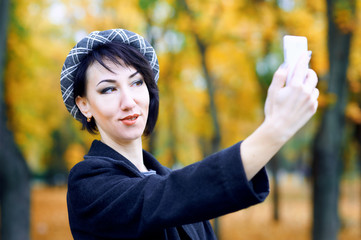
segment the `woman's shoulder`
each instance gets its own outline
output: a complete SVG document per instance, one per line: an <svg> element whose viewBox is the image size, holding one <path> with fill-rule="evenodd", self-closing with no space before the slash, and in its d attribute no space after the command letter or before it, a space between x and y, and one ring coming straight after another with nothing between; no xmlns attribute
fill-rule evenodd
<svg viewBox="0 0 361 240"><path fill-rule="evenodd" d="M76 173L82 173L80 172L91 173L96 174L97 173L113 171L125 170L130 171L132 172L137 170L135 166L134 166L128 161L123 161L105 156L91 156L85 155L83 160L74 165L70 171L69 175Z"/></svg>

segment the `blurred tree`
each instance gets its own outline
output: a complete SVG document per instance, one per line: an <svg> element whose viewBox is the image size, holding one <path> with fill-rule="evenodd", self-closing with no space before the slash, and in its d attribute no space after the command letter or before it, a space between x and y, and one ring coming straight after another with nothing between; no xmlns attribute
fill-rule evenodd
<svg viewBox="0 0 361 240"><path fill-rule="evenodd" d="M138 3L140 8L144 14L146 21L146 33L145 37L150 44L154 47L156 52L158 51L155 47L155 37L153 33L152 32L152 27L154 23L153 21L152 14L155 5L157 1L158 0L150 0L152 1L146 0L139 0ZM157 131L156 127L152 133L147 140L148 145L147 150L154 155L156 151Z"/></svg>
<svg viewBox="0 0 361 240"><path fill-rule="evenodd" d="M346 159L348 160L347 165L345 170L347 170L349 175L354 174L359 174L355 176L361 176L361 67L360 69L361 61L361 51L359 51L361 44L361 34L360 21L358 21L353 24L354 31L353 31L351 51L350 52L350 64L348 72L348 78L350 86L350 98L349 102L347 106L346 113L348 119L348 123L352 132L351 133L353 139L350 140L346 150L348 152L356 151L356 157L349 154ZM361 8L360 4L356 4L356 15L355 19L359 18L361 12ZM360 212L360 225L361 223L361 210ZM361 235L361 227L359 227L360 233ZM361 178L358 179L361 181Z"/></svg>
<svg viewBox="0 0 361 240"><path fill-rule="evenodd" d="M1 138L0 147L0 198L1 220L1 239L8 240L24 240L29 239L30 213L29 214L30 204L30 187L29 182L30 178L28 169L25 161L14 140L12 132L8 128L5 98L5 84L4 71L6 63L7 43L7 35L9 22L10 4L10 0L2 0L0 3L0 134Z"/></svg>
<svg viewBox="0 0 361 240"><path fill-rule="evenodd" d="M279 30L283 28L283 24L280 17L280 10L277 1L268 1L267 3L264 1L258 1L256 7L257 9L266 7L270 10L267 12L271 14L275 17L271 18L266 18L267 20L265 22L264 11L258 11L254 13L257 14L257 18L261 23L271 25L273 30L264 31L262 36L264 44L263 45L263 50L261 55L257 61L259 67L264 68L257 71L257 76L261 91L262 103L265 103L268 88L272 80L274 72L278 69L275 68L280 64L280 60L277 53L277 47L275 50L275 46L280 45L279 40L275 36ZM273 212L273 218L276 222L280 220L280 188L279 184L278 175L281 159L282 161L282 155L279 151L271 160L268 165L272 175L272 188ZM256 6L252 6L253 8Z"/></svg>
<svg viewBox="0 0 361 240"><path fill-rule="evenodd" d="M327 0L328 34L328 41L329 61L330 67L327 85L328 85L328 93L336 96L336 101L325 107L319 129L314 142L313 169L314 182L313 191L313 231L312 235L314 240L336 240L340 226L338 210L339 188L339 183L341 170L343 138L345 129L345 109L348 98L348 86L346 73L348 68L350 47L352 32L351 24L354 20L355 0Z"/></svg>
<svg viewBox="0 0 361 240"><path fill-rule="evenodd" d="M46 169L45 177L47 182L51 185L64 185L67 181L68 169L64 155L70 142L72 138L66 129L57 129L51 134L54 142L52 151L51 152L45 161ZM82 158L78 159L81 160Z"/></svg>
<svg viewBox="0 0 361 240"><path fill-rule="evenodd" d="M161 93L162 91L162 109L167 109L166 113L167 117L167 131L169 138L167 148L168 156L167 161L163 163L172 168L179 168L179 158L177 152L178 146L179 132L176 128L178 123L178 106L176 96L177 92L175 91L175 87L176 83L175 82L177 78L172 76L176 71L174 68L176 64L170 64L169 67L162 69L163 73L161 74L168 77L174 79L166 84L162 84ZM168 57L168 61L172 62L176 61L176 55L169 52ZM150 141L154 141L154 138L151 138Z"/></svg>
<svg viewBox="0 0 361 240"><path fill-rule="evenodd" d="M189 31L191 35L194 39L196 43L199 55L202 72L206 85L206 89L208 97L209 103L209 107L208 107L211 120L212 132L210 140L209 138L209 143L200 138L202 148L204 157L210 155L210 154L220 150L221 144L221 132L218 113L215 97L215 79L210 70L209 65L207 61L207 54L209 47L207 41L203 39L192 24L194 24L196 19L195 14L189 7L186 0L179 0L178 3L188 16L190 20L191 24ZM219 228L219 220L217 217L214 221L213 226L215 234L218 238L220 237ZM216 15L213 20L214 22L220 16ZM208 35L207 38L211 36Z"/></svg>
<svg viewBox="0 0 361 240"><path fill-rule="evenodd" d="M204 156L206 156L219 150L220 150L221 138L221 133L218 113L215 97L216 93L214 76L212 74L207 61L207 54L209 47L208 42L213 42L209 39L212 39L211 34L207 35L207 40L203 39L197 31L195 27L191 25L189 30L191 35L194 39L197 45L197 49L199 54L200 61L200 65L206 85L206 89L209 100L209 113L211 117L212 125L211 123L213 133L210 141L209 147L203 147ZM196 21L195 14L189 7L186 0L179 0L179 4L190 18L190 22L193 23ZM215 15L214 20L220 16Z"/></svg>

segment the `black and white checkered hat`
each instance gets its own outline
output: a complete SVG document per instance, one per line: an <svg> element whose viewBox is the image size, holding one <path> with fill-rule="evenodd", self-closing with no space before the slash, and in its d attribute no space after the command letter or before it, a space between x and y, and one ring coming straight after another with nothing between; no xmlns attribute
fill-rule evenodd
<svg viewBox="0 0 361 240"><path fill-rule="evenodd" d="M63 100L68 110L74 118L81 121L82 115L75 102L74 89L74 80L79 65L86 55L98 46L111 42L119 42L133 46L140 51L149 62L154 74L154 81L157 83L159 76L159 65L155 51L151 45L140 35L124 29L110 29L112 30L100 31L94 31L82 39L75 45L66 58L63 67L62 67L60 83Z"/></svg>

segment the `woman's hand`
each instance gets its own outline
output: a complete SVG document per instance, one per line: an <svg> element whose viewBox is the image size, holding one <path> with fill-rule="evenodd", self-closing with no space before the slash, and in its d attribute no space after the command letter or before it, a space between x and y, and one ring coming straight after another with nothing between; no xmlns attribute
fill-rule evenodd
<svg viewBox="0 0 361 240"><path fill-rule="evenodd" d="M261 126L247 138L242 142L240 151L243 164L248 180L252 179L253 177L279 150L300 128L306 124L309 119L313 116L317 109L319 92L316 86L318 81L316 73L312 70L308 69L308 63L311 57L305 54L300 59L294 72L286 86L287 75L289 71L286 66L282 65L275 73L271 84L269 88L265 106L265 119Z"/></svg>
<svg viewBox="0 0 361 240"><path fill-rule="evenodd" d="M319 95L319 91L316 87L318 80L316 73L312 70L307 68L310 58L308 54L304 54L300 59L294 73L289 82L285 85L288 71L287 67L282 65L275 73L271 84L268 90L268 94L265 105L265 122L269 122L268 124L277 130L278 136L286 141L288 140L313 116L317 109L318 103L317 99Z"/></svg>

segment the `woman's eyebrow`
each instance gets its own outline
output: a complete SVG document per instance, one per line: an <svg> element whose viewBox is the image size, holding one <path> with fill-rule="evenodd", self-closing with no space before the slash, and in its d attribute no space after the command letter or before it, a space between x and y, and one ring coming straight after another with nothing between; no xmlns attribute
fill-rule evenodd
<svg viewBox="0 0 361 240"><path fill-rule="evenodd" d="M129 79L134 77L135 76L140 72L138 71L135 72L129 76Z"/></svg>
<svg viewBox="0 0 361 240"><path fill-rule="evenodd" d="M117 82L115 81L117 80L107 79L103 79L105 80L101 80L96 86L97 86L104 82L113 83Z"/></svg>
<svg viewBox="0 0 361 240"><path fill-rule="evenodd" d="M105 80L101 80L96 86L100 85L100 84L105 82L110 83L115 83L116 81L117 80L109 79L103 79ZM128 77L130 79L137 75L138 73L139 75L139 71L137 71L133 73Z"/></svg>

